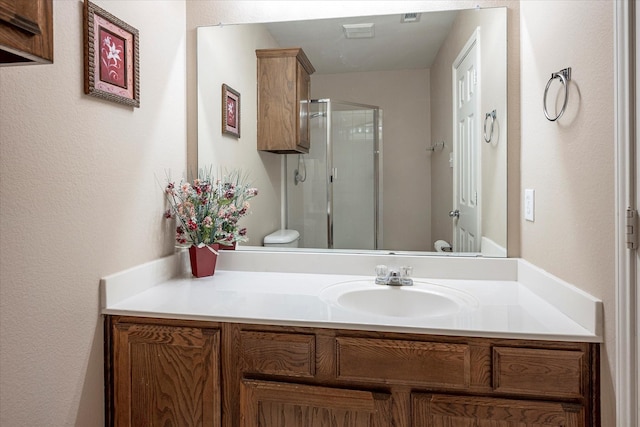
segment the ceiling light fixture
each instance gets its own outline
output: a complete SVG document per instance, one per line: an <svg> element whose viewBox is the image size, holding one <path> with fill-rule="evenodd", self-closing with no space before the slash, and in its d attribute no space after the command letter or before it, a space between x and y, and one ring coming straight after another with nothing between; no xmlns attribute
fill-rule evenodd
<svg viewBox="0 0 640 427"><path fill-rule="evenodd" d="M418 22L420 19L421 14L419 13L406 13L401 16L401 22L404 23L411 23Z"/></svg>
<svg viewBox="0 0 640 427"><path fill-rule="evenodd" d="M350 39L359 38L374 38L374 23L364 23L362 24L344 24L342 25L344 33L346 38Z"/></svg>

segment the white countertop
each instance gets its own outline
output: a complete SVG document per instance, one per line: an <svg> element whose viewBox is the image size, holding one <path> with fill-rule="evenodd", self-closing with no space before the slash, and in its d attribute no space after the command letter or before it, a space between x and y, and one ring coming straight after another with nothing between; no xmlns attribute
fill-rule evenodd
<svg viewBox="0 0 640 427"><path fill-rule="evenodd" d="M357 274L371 270L369 264L379 263L381 257L351 258L353 274L342 274L345 268L329 268L322 264L334 261L318 255L286 255L291 268L285 268L274 261L279 254L244 253L237 251L233 254L222 253L214 277L195 278L185 273L184 259L176 255L107 277L102 280L102 314L109 314L246 323L336 328L487 337L594 342L602 342L602 304L597 299L521 260L448 259L444 264L436 259L424 260L412 257L390 258L395 262L410 263L419 275L415 280L452 288L465 293L477 301L477 305L454 314L431 317L400 317L375 315L346 309L321 297L322 291L330 285L357 280L370 280L373 288L373 275ZM336 271L341 274L329 274L312 271L306 273L295 271L303 268L305 263L312 263L317 271ZM431 278L423 274L428 266L432 272ZM470 279L475 269L479 279ZM492 273L486 271L486 265L491 265Z"/></svg>

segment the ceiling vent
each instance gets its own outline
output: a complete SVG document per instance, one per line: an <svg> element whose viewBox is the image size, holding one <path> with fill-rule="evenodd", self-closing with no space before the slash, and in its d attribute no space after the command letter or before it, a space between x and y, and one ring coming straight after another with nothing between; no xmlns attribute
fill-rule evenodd
<svg viewBox="0 0 640 427"><path fill-rule="evenodd" d="M406 13L401 16L401 22L404 23L411 23L418 22L420 19L420 13Z"/></svg>
<svg viewBox="0 0 640 427"><path fill-rule="evenodd" d="M363 23L361 24L344 24L342 25L345 36L349 39L362 38L374 38L374 23Z"/></svg>

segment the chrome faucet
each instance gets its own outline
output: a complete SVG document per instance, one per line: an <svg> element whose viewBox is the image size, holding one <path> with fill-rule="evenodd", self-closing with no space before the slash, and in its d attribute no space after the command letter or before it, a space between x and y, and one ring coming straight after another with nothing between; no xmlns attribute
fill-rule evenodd
<svg viewBox="0 0 640 427"><path fill-rule="evenodd" d="M397 286L409 286L413 285L413 281L411 277L412 271L412 267L404 266L400 267L400 269L391 269L384 265L378 265L375 269L376 274L375 283L380 285Z"/></svg>

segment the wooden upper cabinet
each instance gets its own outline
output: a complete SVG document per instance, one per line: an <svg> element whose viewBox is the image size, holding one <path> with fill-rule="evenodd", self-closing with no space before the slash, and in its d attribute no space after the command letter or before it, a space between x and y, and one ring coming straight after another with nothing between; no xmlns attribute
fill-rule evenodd
<svg viewBox="0 0 640 427"><path fill-rule="evenodd" d="M258 91L257 144L258 150L279 153L308 153L310 145L309 124L310 76L315 70L301 48L290 48L288 49L262 49L256 50L257 62L257 81Z"/></svg>
<svg viewBox="0 0 640 427"><path fill-rule="evenodd" d="M53 63L53 9L52 0L0 0L0 66L40 63Z"/></svg>

